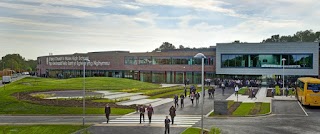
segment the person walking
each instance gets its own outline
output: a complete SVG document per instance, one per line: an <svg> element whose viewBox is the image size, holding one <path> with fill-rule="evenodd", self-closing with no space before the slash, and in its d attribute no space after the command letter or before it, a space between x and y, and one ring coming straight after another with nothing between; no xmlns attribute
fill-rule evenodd
<svg viewBox="0 0 320 134"><path fill-rule="evenodd" d="M275 93L275 89L273 88L272 87L271 94L272 94L272 98L274 98Z"/></svg>
<svg viewBox="0 0 320 134"><path fill-rule="evenodd" d="M214 98L215 88L216 87L212 87L211 90L211 98Z"/></svg>
<svg viewBox="0 0 320 134"><path fill-rule="evenodd" d="M110 104L106 104L105 109L105 116L106 114L107 123L109 123L109 118L111 111L111 109L109 105Z"/></svg>
<svg viewBox="0 0 320 134"><path fill-rule="evenodd" d="M200 93L198 91L196 94L196 103L199 104Z"/></svg>
<svg viewBox="0 0 320 134"><path fill-rule="evenodd" d="M289 94L289 90L288 85L285 90L286 91L285 94L286 92L286 96L287 98Z"/></svg>
<svg viewBox="0 0 320 134"><path fill-rule="evenodd" d="M221 86L222 90L222 96L224 96L225 86L226 85L222 82Z"/></svg>
<svg viewBox="0 0 320 134"><path fill-rule="evenodd" d="M212 89L210 87L208 90L209 99L213 96L211 95L212 93Z"/></svg>
<svg viewBox="0 0 320 134"><path fill-rule="evenodd" d="M178 105L179 107L178 102L178 98L179 100L177 93L174 97L174 99L175 109Z"/></svg>
<svg viewBox="0 0 320 134"><path fill-rule="evenodd" d="M181 106L182 109L184 106L184 99L185 97L182 93L180 96Z"/></svg>
<svg viewBox="0 0 320 134"><path fill-rule="evenodd" d="M174 124L174 118L176 115L176 109L173 105L169 110L169 114L171 117L172 124Z"/></svg>
<svg viewBox="0 0 320 134"><path fill-rule="evenodd" d="M195 95L193 91L190 95L190 98L193 106Z"/></svg>
<svg viewBox="0 0 320 134"><path fill-rule="evenodd" d="M145 112L145 108L142 104L139 109L140 115L140 125L143 117L143 122L145 122L144 117Z"/></svg>
<svg viewBox="0 0 320 134"><path fill-rule="evenodd" d="M166 118L164 122L165 124L165 134L167 134L168 131L168 134L170 133L169 129L170 131L170 121L171 123L170 118L169 120L167 115Z"/></svg>
<svg viewBox="0 0 320 134"><path fill-rule="evenodd" d="M154 115L154 111L152 106L151 105L150 103L148 107L147 106L147 111L148 115L149 123L151 123L152 115L153 113Z"/></svg>
<svg viewBox="0 0 320 134"><path fill-rule="evenodd" d="M235 96L239 96L238 95L239 88L238 85L236 85L234 90L235 92Z"/></svg>
<svg viewBox="0 0 320 134"><path fill-rule="evenodd" d="M253 98L258 99L256 97L256 93L254 89L252 89L252 98L251 99Z"/></svg>

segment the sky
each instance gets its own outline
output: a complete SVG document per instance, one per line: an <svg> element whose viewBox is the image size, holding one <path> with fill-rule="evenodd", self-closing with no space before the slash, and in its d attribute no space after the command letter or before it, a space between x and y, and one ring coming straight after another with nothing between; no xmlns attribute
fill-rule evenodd
<svg viewBox="0 0 320 134"><path fill-rule="evenodd" d="M64 54L82 53L100 51L112 51L149 52L160 46L164 42L169 42L176 46L182 45L186 47L206 47L213 46L217 43L233 42L235 40L239 40L243 42L260 42L274 34L287 35L291 35L298 31L311 29L315 31L319 31L320 13L320 2L317 0L0 0L0 55L1 57L7 54L17 53L28 59L35 59L40 56L45 56L51 53L55 55Z"/></svg>

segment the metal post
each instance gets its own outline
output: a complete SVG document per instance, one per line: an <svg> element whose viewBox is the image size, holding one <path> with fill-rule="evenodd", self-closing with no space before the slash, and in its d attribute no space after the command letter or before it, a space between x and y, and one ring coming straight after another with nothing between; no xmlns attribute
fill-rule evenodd
<svg viewBox="0 0 320 134"><path fill-rule="evenodd" d="M204 121L203 117L204 119L203 115L204 101L204 92L205 94L204 87L204 57L202 57L202 96L203 94L202 101L201 116L201 134L203 134L203 119Z"/></svg>
<svg viewBox="0 0 320 134"><path fill-rule="evenodd" d="M85 67L86 61L83 61L83 127L85 124Z"/></svg>

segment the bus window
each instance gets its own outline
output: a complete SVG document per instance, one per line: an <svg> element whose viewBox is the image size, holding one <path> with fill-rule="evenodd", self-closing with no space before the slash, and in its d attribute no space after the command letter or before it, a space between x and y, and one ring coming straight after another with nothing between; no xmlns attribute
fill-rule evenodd
<svg viewBox="0 0 320 134"><path fill-rule="evenodd" d="M320 89L320 84L308 84L308 88L306 89L311 90L312 90L316 92L318 92Z"/></svg>
<svg viewBox="0 0 320 134"><path fill-rule="evenodd" d="M298 87L301 88L299 89L303 91L304 89L304 83L300 81L298 81Z"/></svg>

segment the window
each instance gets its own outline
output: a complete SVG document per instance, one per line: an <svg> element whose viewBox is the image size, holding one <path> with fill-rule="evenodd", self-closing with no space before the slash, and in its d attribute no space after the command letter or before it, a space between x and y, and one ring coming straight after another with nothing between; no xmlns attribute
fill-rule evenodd
<svg viewBox="0 0 320 134"><path fill-rule="evenodd" d="M170 65L171 63L171 57L153 57L152 60L153 58L152 63L152 64L157 65L157 64L162 65Z"/></svg>
<svg viewBox="0 0 320 134"><path fill-rule="evenodd" d="M151 57L139 57L139 64L141 65L145 65L153 63L152 62Z"/></svg>
<svg viewBox="0 0 320 134"><path fill-rule="evenodd" d="M223 68L230 67L234 68L241 67L262 68L281 68L283 67L282 63L282 59L284 58L286 59L284 64L286 69L287 68L312 68L313 65L312 54L282 54L284 55L276 54L260 54L262 55L254 54L247 55L233 54L222 54L221 57L221 67Z"/></svg>
<svg viewBox="0 0 320 134"><path fill-rule="evenodd" d="M173 65L177 64L192 65L193 63L192 57L172 57L172 63Z"/></svg>
<svg viewBox="0 0 320 134"><path fill-rule="evenodd" d="M125 65L137 65L137 61L138 61L137 57L128 56L126 57L125 58Z"/></svg>

